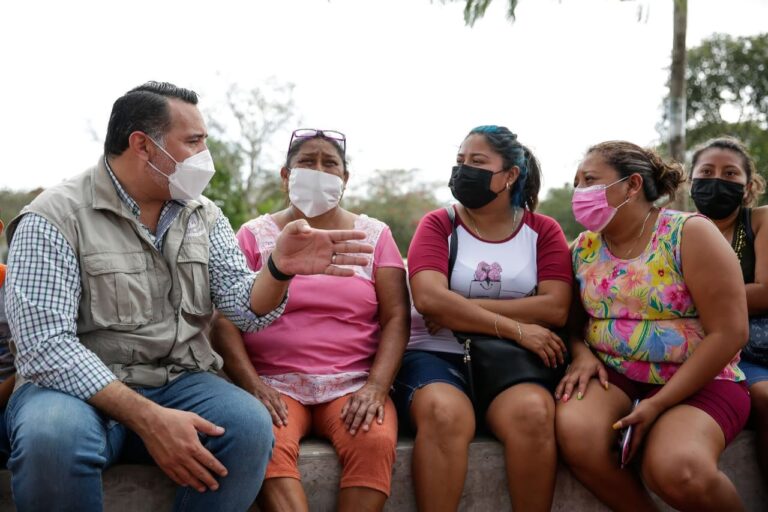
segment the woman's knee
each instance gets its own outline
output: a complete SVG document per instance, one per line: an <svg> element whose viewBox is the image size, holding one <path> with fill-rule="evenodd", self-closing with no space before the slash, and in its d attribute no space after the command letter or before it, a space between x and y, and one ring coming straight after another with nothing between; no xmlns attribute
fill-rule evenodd
<svg viewBox="0 0 768 512"><path fill-rule="evenodd" d="M530 384L524 389L517 389L511 388L498 396L490 405L488 413L488 420L495 433L502 436L506 434L531 438L544 437L554 439L555 405L554 400L547 390L536 385Z"/></svg>
<svg viewBox="0 0 768 512"><path fill-rule="evenodd" d="M336 447L340 461L343 466L357 466L369 464L373 461L381 461L391 466L395 459L397 440L397 429L396 424L388 424L373 424L368 431L360 431L355 435L347 438L342 442L336 441Z"/></svg>
<svg viewBox="0 0 768 512"><path fill-rule="evenodd" d="M474 414L471 403L467 397L460 390L430 389L430 385L417 391L411 406L411 412L417 431L428 434L432 438L464 440L468 442L473 438L475 430L475 423Z"/></svg>
<svg viewBox="0 0 768 512"><path fill-rule="evenodd" d="M592 414L575 404L561 404L556 407L555 422L555 432L557 443L563 456L569 465L585 465L590 460L596 458L610 457L610 440L615 438L615 433L611 432L610 425L604 425Z"/></svg>
<svg viewBox="0 0 768 512"><path fill-rule="evenodd" d="M643 479L649 489L675 508L688 508L696 504L708 501L708 493L717 487L716 483L720 476L716 463L697 453L687 452L661 454L649 452L643 457L641 468Z"/></svg>

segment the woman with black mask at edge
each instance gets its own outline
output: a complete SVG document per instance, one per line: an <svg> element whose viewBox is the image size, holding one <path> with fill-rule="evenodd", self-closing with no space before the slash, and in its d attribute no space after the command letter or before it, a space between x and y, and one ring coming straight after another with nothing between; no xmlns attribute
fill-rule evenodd
<svg viewBox="0 0 768 512"><path fill-rule="evenodd" d="M727 137L722 137L708 141L694 151L690 173L692 180L691 195L699 212L711 219L730 243L739 258L746 290L748 310L750 317L750 340L742 351L739 366L747 377L758 444L757 456L764 479L768 483L768 350L768 317L768 221L768 207L756 207L759 196L765 191L765 180L758 174L755 164L747 150L739 140Z"/></svg>
<svg viewBox="0 0 768 512"><path fill-rule="evenodd" d="M461 203L452 207L458 244L455 263L449 276L449 250L454 224L446 208L431 212L420 221L408 253L409 275L414 304L410 342L394 387L394 399L402 424L416 429L413 469L418 510L457 510L467 471L468 446L475 433L476 421L486 426L504 444L508 485L513 507L516 511L550 510L554 491L557 455L554 432L554 398L546 383L519 382L498 393L485 410L470 401L462 348L452 331L475 333L514 341L535 355L535 363L563 369L566 353L564 342L549 329L564 325L570 304L572 276L567 244L561 228L554 219L534 213L541 179L539 165L533 154L504 126L481 126L471 131L461 145L449 184L454 197Z"/></svg>

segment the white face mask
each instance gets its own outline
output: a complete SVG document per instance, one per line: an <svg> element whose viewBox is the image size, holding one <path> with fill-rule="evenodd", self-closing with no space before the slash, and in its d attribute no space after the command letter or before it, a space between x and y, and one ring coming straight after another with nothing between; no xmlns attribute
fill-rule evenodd
<svg viewBox="0 0 768 512"><path fill-rule="evenodd" d="M291 204L300 210L306 217L311 218L324 214L338 205L343 191L344 181L338 176L324 172L303 168L295 168L290 170L289 185L289 197Z"/></svg>
<svg viewBox="0 0 768 512"><path fill-rule="evenodd" d="M178 162L159 144L154 139L147 137L172 160L176 163L175 172L169 175L162 173L155 165L148 161L148 165L168 179L169 189L172 199L181 200L191 200L199 197L214 175L215 169L212 157L209 150L207 149L189 157L182 162Z"/></svg>

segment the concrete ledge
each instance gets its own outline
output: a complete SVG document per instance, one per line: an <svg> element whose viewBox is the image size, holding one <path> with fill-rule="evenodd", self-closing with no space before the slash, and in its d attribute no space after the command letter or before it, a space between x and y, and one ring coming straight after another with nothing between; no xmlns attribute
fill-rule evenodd
<svg viewBox="0 0 768 512"><path fill-rule="evenodd" d="M106 471L104 477L105 499L105 512L138 512L171 510L175 485L154 466L119 465ZM492 511L510 509L506 483L502 447L497 441L480 437L470 447L469 469L460 511ZM332 447L325 441L309 440L301 445L300 468L311 511L334 511L340 468ZM722 457L720 467L735 483L750 512L768 511L768 490L764 488L755 459L754 432L746 431L738 436ZM385 510L392 512L416 511L411 482L411 464L412 440L405 439L398 442L397 459L393 472L393 490ZM575 479L566 468L561 466L558 471L553 512L608 511L584 488ZM3 470L0 474L0 512L15 511L10 495L10 474ZM663 505L661 510L673 510Z"/></svg>

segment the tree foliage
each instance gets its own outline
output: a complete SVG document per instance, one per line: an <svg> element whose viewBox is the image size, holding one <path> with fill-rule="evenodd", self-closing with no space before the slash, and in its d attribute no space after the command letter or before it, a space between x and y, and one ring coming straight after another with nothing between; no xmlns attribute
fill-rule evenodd
<svg viewBox="0 0 768 512"><path fill-rule="evenodd" d="M688 128L694 133L697 128L723 124L729 122L738 124L752 122L764 128L768 127L768 34L735 38L726 34L715 34L697 46L688 50L687 78L688 82Z"/></svg>
<svg viewBox="0 0 768 512"><path fill-rule="evenodd" d="M281 83L271 78L263 87L244 89L234 85L228 90L225 113L209 115L209 130L212 134L207 141L218 171L203 194L215 201L228 218L233 229L237 229L247 220L260 214L277 210L284 204L284 196L277 171L282 163L267 162L265 157L266 149L273 145L275 136L285 131L296 118L294 101L292 96L294 85L290 83ZM224 121L227 117L233 122L229 124Z"/></svg>
<svg viewBox="0 0 768 512"><path fill-rule="evenodd" d="M345 206L352 211L358 213L364 213L385 222L390 228L402 256L406 255L417 224L426 213L439 207L440 203L434 195L435 184L417 182L416 173L412 170L396 169L394 170L378 170L366 183L366 195L345 198Z"/></svg>
<svg viewBox="0 0 768 512"><path fill-rule="evenodd" d="M693 147L717 136L730 135L741 139L747 146L761 174L768 179L768 34L734 38L725 34L716 34L688 50L688 102L687 117L689 146Z"/></svg>
<svg viewBox="0 0 768 512"><path fill-rule="evenodd" d="M726 135L738 138L745 143L761 174L768 179L768 34L736 38L723 34L715 34L688 50L687 65L687 142L689 156L695 147L712 138ZM658 128L664 141L667 127L667 119L664 115ZM661 149L664 153L667 147L662 144Z"/></svg>
<svg viewBox="0 0 768 512"><path fill-rule="evenodd" d="M461 1L465 2L464 13L464 18L466 26L473 26L475 22L484 16L492 1L493 0L440 0L444 3L456 1ZM513 21L515 18L515 11L518 1L516 0L507 0L507 6L506 15L508 19Z"/></svg>
<svg viewBox="0 0 768 512"><path fill-rule="evenodd" d="M264 86L245 90L233 85L228 92L227 101L229 108L239 127L239 137L234 141L243 157L246 165L245 180L245 193L249 206L258 209L259 204L269 199L272 190L264 185L274 181L274 176L270 168L264 167L263 159L265 147L270 144L273 137L287 127L295 118L295 106L293 98L294 83L281 83L271 78Z"/></svg>
<svg viewBox="0 0 768 512"><path fill-rule="evenodd" d="M206 141L215 163L216 172L203 194L217 204L228 219L232 227L236 230L250 217L248 205L245 199L245 191L241 175L241 168L243 164L242 156L231 142L225 142L211 136Z"/></svg>
<svg viewBox="0 0 768 512"><path fill-rule="evenodd" d="M563 230L568 241L573 241L584 228L575 220L572 210L571 203L573 192L573 186L566 182L562 187L549 189L546 198L540 202L537 211L553 218L559 223Z"/></svg>

